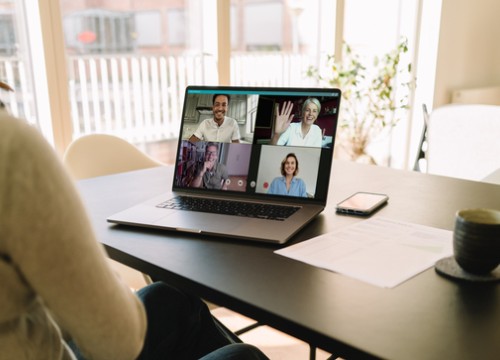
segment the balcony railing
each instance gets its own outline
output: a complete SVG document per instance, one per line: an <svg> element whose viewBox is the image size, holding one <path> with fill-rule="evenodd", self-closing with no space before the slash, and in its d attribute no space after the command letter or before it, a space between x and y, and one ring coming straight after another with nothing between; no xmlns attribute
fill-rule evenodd
<svg viewBox="0 0 500 360"><path fill-rule="evenodd" d="M217 65L214 57L207 55L153 56L115 56L70 56L68 62L70 99L72 112L71 116L74 138L94 132L114 134L134 143L178 137L185 86L190 85L217 84ZM266 54L253 54L233 55L231 59L231 84L236 85L273 86L314 86L312 80L307 78L305 74L312 61L308 56L264 53ZM15 84L16 92L2 99L15 115L26 118L31 122L37 122L34 118L34 97L27 83L23 63L15 58L2 58L0 62L0 75L11 84Z"/></svg>

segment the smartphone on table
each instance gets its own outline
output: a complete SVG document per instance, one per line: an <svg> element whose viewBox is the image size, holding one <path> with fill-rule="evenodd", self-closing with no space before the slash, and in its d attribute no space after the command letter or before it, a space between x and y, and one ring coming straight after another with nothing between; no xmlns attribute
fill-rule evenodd
<svg viewBox="0 0 500 360"><path fill-rule="evenodd" d="M339 213L344 214L364 216L368 216L372 214L379 209L388 202L389 197L385 194L365 192L357 192L346 199L342 201L336 205L336 211Z"/></svg>

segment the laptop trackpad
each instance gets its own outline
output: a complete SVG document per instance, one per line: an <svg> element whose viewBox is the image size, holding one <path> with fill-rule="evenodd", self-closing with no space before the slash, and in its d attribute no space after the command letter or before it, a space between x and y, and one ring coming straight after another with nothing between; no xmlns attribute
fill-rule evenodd
<svg viewBox="0 0 500 360"><path fill-rule="evenodd" d="M160 226L164 226L181 230L187 230L197 232L210 232L225 233L233 231L248 222L248 218L236 216L230 216L206 213L187 211L177 211L152 223L155 225Z"/></svg>

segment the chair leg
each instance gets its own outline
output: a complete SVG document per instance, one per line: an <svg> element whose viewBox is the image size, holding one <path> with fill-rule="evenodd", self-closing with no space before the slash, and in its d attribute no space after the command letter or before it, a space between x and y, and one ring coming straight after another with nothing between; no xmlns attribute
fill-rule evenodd
<svg viewBox="0 0 500 360"><path fill-rule="evenodd" d="M153 283L154 282L150 276L148 274L142 273L145 281L148 285Z"/></svg>
<svg viewBox="0 0 500 360"><path fill-rule="evenodd" d="M310 343L309 346L310 352L309 359L311 360L315 360L316 358L316 347L311 345Z"/></svg>
<svg viewBox="0 0 500 360"><path fill-rule="evenodd" d="M233 332L231 331L219 320L216 317L212 316L213 319L215 324L218 328L221 333L225 335L225 337L229 339L232 343L242 343L241 339Z"/></svg>
<svg viewBox="0 0 500 360"><path fill-rule="evenodd" d="M423 107L423 111L424 121L418 150L417 157L416 157L413 169L415 171L421 172L425 172L427 170L421 168L420 160L426 160L426 154L424 148L425 144L427 141L427 127L429 115L425 103L421 106Z"/></svg>
<svg viewBox="0 0 500 360"><path fill-rule="evenodd" d="M255 323L250 325L236 331L234 333L239 336L240 335L256 328L262 325L258 322Z"/></svg>

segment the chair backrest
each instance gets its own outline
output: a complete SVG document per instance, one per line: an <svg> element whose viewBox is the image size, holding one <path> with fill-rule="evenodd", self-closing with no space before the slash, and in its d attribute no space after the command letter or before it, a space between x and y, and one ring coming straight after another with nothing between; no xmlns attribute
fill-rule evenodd
<svg viewBox="0 0 500 360"><path fill-rule="evenodd" d="M162 164L147 155L130 143L116 136L105 134L92 134L83 136L73 141L67 149L63 157L64 164L75 179L82 179L154 167Z"/></svg>
<svg viewBox="0 0 500 360"><path fill-rule="evenodd" d="M428 173L455 177L472 180L481 180L489 174L500 168L500 106L488 105L453 105L443 106L432 111L428 120L427 136L428 146L426 153Z"/></svg>
<svg viewBox="0 0 500 360"><path fill-rule="evenodd" d="M500 86L494 86L492 87L487 87L475 88L456 90L452 92L452 103L461 104L475 104L496 105L500 105Z"/></svg>

